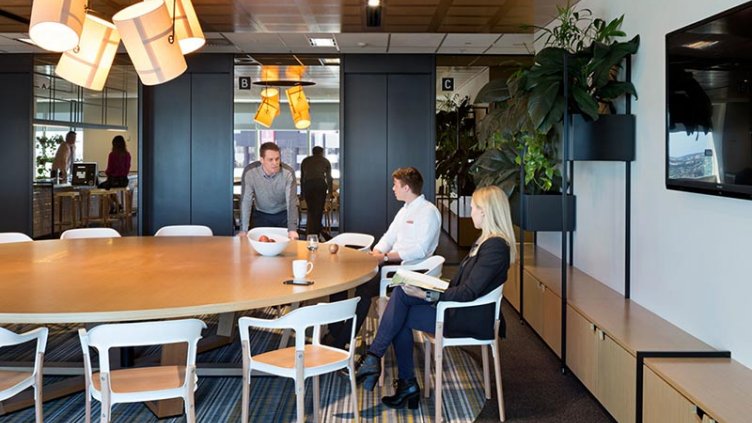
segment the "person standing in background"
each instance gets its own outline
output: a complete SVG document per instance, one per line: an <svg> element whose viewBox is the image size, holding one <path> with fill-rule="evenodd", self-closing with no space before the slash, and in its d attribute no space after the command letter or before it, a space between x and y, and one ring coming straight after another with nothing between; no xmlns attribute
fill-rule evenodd
<svg viewBox="0 0 752 423"><path fill-rule="evenodd" d="M75 159L75 152L76 132L70 130L66 135L65 142L61 143L58 148L52 165L52 178L58 177L62 180L67 180L68 175L72 173L72 166Z"/></svg>
<svg viewBox="0 0 752 423"><path fill-rule="evenodd" d="M130 170L131 160L131 155L127 150L124 136L118 135L112 139L112 149L108 157L108 164L105 172L107 179L98 186L102 188L128 187L128 174Z"/></svg>
<svg viewBox="0 0 752 423"><path fill-rule="evenodd" d="M301 190L307 206L307 234L320 234L322 229L322 218L326 200L328 194L333 196L331 169L331 163L324 157L324 148L317 146L312 149L312 155L304 159L301 164Z"/></svg>
<svg viewBox="0 0 752 423"><path fill-rule="evenodd" d="M287 227L289 239L295 240L299 238L297 231L298 220L297 189L297 184L294 170L286 164L281 163L281 156L279 147L274 142L265 142L260 147L260 160L250 164L244 169L242 177L241 206L241 219L239 236L246 236L253 206L253 227Z"/></svg>

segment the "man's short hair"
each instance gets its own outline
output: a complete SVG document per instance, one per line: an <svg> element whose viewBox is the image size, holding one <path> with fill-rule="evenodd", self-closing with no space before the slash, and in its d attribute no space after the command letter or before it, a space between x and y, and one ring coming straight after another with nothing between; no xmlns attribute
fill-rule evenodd
<svg viewBox="0 0 752 423"><path fill-rule="evenodd" d="M423 185L423 179L421 173L415 168L413 167L397 168L392 174L392 178L399 180L403 185L407 185L410 189L412 193L416 195L420 195L422 191Z"/></svg>
<svg viewBox="0 0 752 423"><path fill-rule="evenodd" d="M279 146L272 142L266 142L260 145L260 157L264 158L265 156L266 151L270 151L269 150L273 151L280 152Z"/></svg>
<svg viewBox="0 0 752 423"><path fill-rule="evenodd" d="M74 131L70 131L66 134L65 141L66 143L70 138L71 136L75 137L76 136L76 132Z"/></svg>
<svg viewBox="0 0 752 423"><path fill-rule="evenodd" d="M312 153L316 155L320 155L324 153L324 151L323 147L319 146L315 146L312 150Z"/></svg>

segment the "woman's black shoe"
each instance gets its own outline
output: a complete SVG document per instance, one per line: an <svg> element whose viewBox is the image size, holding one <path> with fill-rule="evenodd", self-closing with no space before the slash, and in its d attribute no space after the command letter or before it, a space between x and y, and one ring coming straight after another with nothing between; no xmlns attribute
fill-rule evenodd
<svg viewBox="0 0 752 423"><path fill-rule="evenodd" d="M378 381L381 371L381 359L375 355L368 353L360 358L356 364L356 381L360 384L362 383L365 390L372 391Z"/></svg>
<svg viewBox="0 0 752 423"><path fill-rule="evenodd" d="M420 399L420 389L416 378L411 378L409 379L399 379L394 382L395 392L394 396L387 396L382 398L382 403L390 408L400 409L406 406L410 409L415 409L418 407Z"/></svg>

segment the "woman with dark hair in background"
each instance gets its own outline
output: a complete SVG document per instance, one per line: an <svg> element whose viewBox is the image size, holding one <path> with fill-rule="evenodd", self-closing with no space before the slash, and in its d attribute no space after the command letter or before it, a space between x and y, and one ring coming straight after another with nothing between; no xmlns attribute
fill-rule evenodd
<svg viewBox="0 0 752 423"><path fill-rule="evenodd" d="M116 135L112 141L112 149L109 155L107 168L105 172L107 179L98 186L107 189L111 188L124 187L128 187L128 175L130 168L131 160L131 156L126 147L124 136Z"/></svg>

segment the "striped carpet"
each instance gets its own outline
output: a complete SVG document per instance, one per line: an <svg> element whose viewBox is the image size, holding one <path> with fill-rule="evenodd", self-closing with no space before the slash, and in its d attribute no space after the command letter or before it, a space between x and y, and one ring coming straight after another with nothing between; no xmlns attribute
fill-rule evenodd
<svg viewBox="0 0 752 423"><path fill-rule="evenodd" d="M482 371L475 359L461 349L451 347L445 351L443 416L447 422L473 422L485 403L482 387ZM242 381L240 377L200 377L196 394L196 420L206 422L240 421ZM250 416L252 422L290 422L296 419L294 385L291 379L258 376L251 379L251 403ZM385 385L370 392L358 389L359 412L362 419L377 422L414 422L433 421L435 398L422 399L417 410L391 410L381 405L380 398L394 392L390 382L397 374L392 350L386 356ZM322 422L334 422L353 420L349 380L333 374L320 377ZM80 343L72 326L50 326L52 333L48 344L46 361L81 361ZM60 399L46 402L44 406L45 422L84 422L84 397L82 392ZM113 422L153 422L157 420L143 404L116 404L112 411ZM241 352L238 341L230 345L200 354L198 358L199 366L203 363L241 363ZM250 335L254 355L278 347L280 331L255 331ZM0 350L0 361L32 360L33 352L30 348L13 347ZM0 422L31 422L34 418L33 407L0 417ZM422 386L424 356L422 347L416 345L415 351L416 375ZM312 421L312 389L310 379L306 384L306 421ZM159 346L137 351L137 355L158 357ZM203 316L212 334L217 323L216 316ZM366 336L369 340L374 332L375 319L368 319ZM254 313L258 317L271 318L272 309ZM4 326L18 332L29 329L20 325ZM45 385L64 378L58 376L45 378ZM94 417L98 416L99 403L94 400L92 411ZM181 422L186 419L180 417L163 421Z"/></svg>

